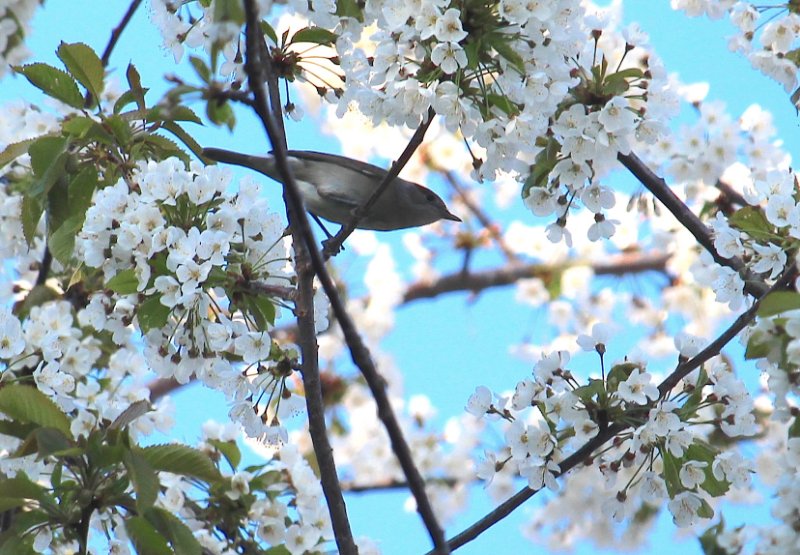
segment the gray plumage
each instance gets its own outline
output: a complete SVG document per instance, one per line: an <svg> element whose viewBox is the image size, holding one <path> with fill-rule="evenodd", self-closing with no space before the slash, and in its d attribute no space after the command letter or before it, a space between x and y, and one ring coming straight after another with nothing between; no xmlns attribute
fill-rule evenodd
<svg viewBox="0 0 800 555"><path fill-rule="evenodd" d="M342 156L310 151L288 151L287 159L309 212L330 221L343 225L351 221L355 209L366 202L378 187L388 172L379 167ZM442 199L432 191L418 184L396 177L358 224L357 228L384 231L421 226L443 219L461 221L458 217L450 213ZM204 149L204 154L210 158L255 169L282 183L273 155L262 157L250 156L217 149Z"/></svg>

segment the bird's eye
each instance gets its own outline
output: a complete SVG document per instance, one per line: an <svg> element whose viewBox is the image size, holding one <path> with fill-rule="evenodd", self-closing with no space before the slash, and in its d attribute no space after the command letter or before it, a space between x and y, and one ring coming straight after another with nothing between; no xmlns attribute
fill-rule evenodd
<svg viewBox="0 0 800 555"><path fill-rule="evenodd" d="M432 194L428 194L427 193L426 198L428 202L433 202L435 198L436 197Z"/></svg>

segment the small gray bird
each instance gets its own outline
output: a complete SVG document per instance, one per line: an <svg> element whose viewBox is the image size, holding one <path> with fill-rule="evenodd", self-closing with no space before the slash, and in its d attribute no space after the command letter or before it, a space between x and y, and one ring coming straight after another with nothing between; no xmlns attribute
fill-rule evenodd
<svg viewBox="0 0 800 555"><path fill-rule="evenodd" d="M313 214L343 226L351 221L355 209L364 204L378 187L388 172L377 166L341 156L310 151L288 151L287 160L300 190L307 210ZM361 229L385 231L421 226L443 219L455 221L461 221L458 217L450 213L442 199L432 191L418 184L396 177L356 226ZM205 148L202 153L209 158L254 169L282 183L273 155L262 157L246 155L216 148Z"/></svg>

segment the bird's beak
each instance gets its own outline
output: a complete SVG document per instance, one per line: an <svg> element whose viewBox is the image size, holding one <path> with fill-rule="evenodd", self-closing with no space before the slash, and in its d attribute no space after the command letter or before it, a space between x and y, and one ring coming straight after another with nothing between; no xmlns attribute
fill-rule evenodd
<svg viewBox="0 0 800 555"><path fill-rule="evenodd" d="M447 215L443 216L443 219L460 222L462 221L461 219L453 214L448 212Z"/></svg>

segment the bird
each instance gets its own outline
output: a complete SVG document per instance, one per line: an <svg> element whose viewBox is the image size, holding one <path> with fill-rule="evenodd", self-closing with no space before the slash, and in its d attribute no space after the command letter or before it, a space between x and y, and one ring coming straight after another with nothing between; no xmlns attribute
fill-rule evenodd
<svg viewBox="0 0 800 555"><path fill-rule="evenodd" d="M389 172L377 166L343 156L313 151L289 150L287 154L287 161L298 186L306 208L311 214L342 226L350 223L357 208L364 205ZM416 183L395 177L368 211L357 223L356 228L368 230L387 231L423 226L440 220L461 221L458 217L450 212L442 199L430 189ZM213 160L238 165L256 170L283 184L273 152L266 157L249 155L216 148L204 148L203 155Z"/></svg>

